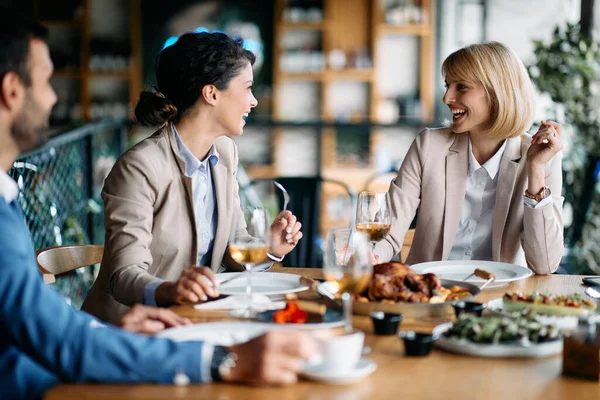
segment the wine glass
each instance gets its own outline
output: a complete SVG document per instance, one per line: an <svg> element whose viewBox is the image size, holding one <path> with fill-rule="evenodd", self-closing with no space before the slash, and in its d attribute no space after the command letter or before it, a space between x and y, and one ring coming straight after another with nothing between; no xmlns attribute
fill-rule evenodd
<svg viewBox="0 0 600 400"><path fill-rule="evenodd" d="M358 295L366 290L370 282L372 274L372 260L370 254L370 247L367 238L363 233L355 231L349 228L340 228L332 230L328 233L325 256L324 271L324 277L330 284L328 289L338 297L342 298L346 330L351 331L352 327L351 317L352 313L352 299L351 294Z"/></svg>
<svg viewBox="0 0 600 400"><path fill-rule="evenodd" d="M234 311L233 315L245 318L254 318L260 311L253 308L252 284L251 280L253 267L259 263L265 261L271 244L269 216L267 210L263 208L245 207L243 211L246 229L239 229L232 232L232 236L229 243L229 252L233 260L239 263L245 268L247 276L246 291L248 298L248 303L245 309Z"/></svg>
<svg viewBox="0 0 600 400"><path fill-rule="evenodd" d="M356 230L365 234L371 243L374 249L377 242L385 238L390 230L391 222L389 198L386 192L378 192L364 191L359 193L357 205L356 220Z"/></svg>

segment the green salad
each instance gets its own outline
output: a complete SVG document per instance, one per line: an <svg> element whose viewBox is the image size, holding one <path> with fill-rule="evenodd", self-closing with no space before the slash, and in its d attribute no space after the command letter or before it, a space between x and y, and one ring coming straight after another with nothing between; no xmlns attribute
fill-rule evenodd
<svg viewBox="0 0 600 400"><path fill-rule="evenodd" d="M513 318L497 316L485 316L479 317L469 314L461 314L451 329L444 334L448 338L467 341L484 344L518 344L526 346L532 344L558 339L561 337L558 329L554 326L541 323L533 318L526 316L518 316Z"/></svg>

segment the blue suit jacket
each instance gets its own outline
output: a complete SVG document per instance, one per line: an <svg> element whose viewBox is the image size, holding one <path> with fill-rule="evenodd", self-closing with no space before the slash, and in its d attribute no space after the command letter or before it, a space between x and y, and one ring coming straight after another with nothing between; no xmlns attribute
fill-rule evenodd
<svg viewBox="0 0 600 400"><path fill-rule="evenodd" d="M176 373L183 372L194 382L202 382L201 363L202 342L186 342L176 343L169 340L131 334L109 326L98 326L95 319L87 314L73 309L55 292L43 284L36 262L29 232L16 200L9 204L0 196L0 399L23 398L39 398L50 388L60 382L145 382L172 383Z"/></svg>

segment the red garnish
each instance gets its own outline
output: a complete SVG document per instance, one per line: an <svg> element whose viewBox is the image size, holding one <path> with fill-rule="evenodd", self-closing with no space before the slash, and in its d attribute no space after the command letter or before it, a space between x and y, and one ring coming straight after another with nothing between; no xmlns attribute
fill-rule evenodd
<svg viewBox="0 0 600 400"><path fill-rule="evenodd" d="M291 300L286 305L285 309L275 311L273 315L273 321L280 324L287 323L305 323L309 314L305 311L300 309L295 301Z"/></svg>

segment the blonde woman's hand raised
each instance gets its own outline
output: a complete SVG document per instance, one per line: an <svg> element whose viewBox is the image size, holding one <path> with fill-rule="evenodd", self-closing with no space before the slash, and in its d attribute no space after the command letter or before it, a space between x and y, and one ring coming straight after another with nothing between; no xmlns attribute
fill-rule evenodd
<svg viewBox="0 0 600 400"><path fill-rule="evenodd" d="M528 150L527 155L528 164L533 167L542 168L560 151L562 150L562 143L561 139L562 129L560 124L552 121L542 121L542 124L532 139L532 142Z"/></svg>

